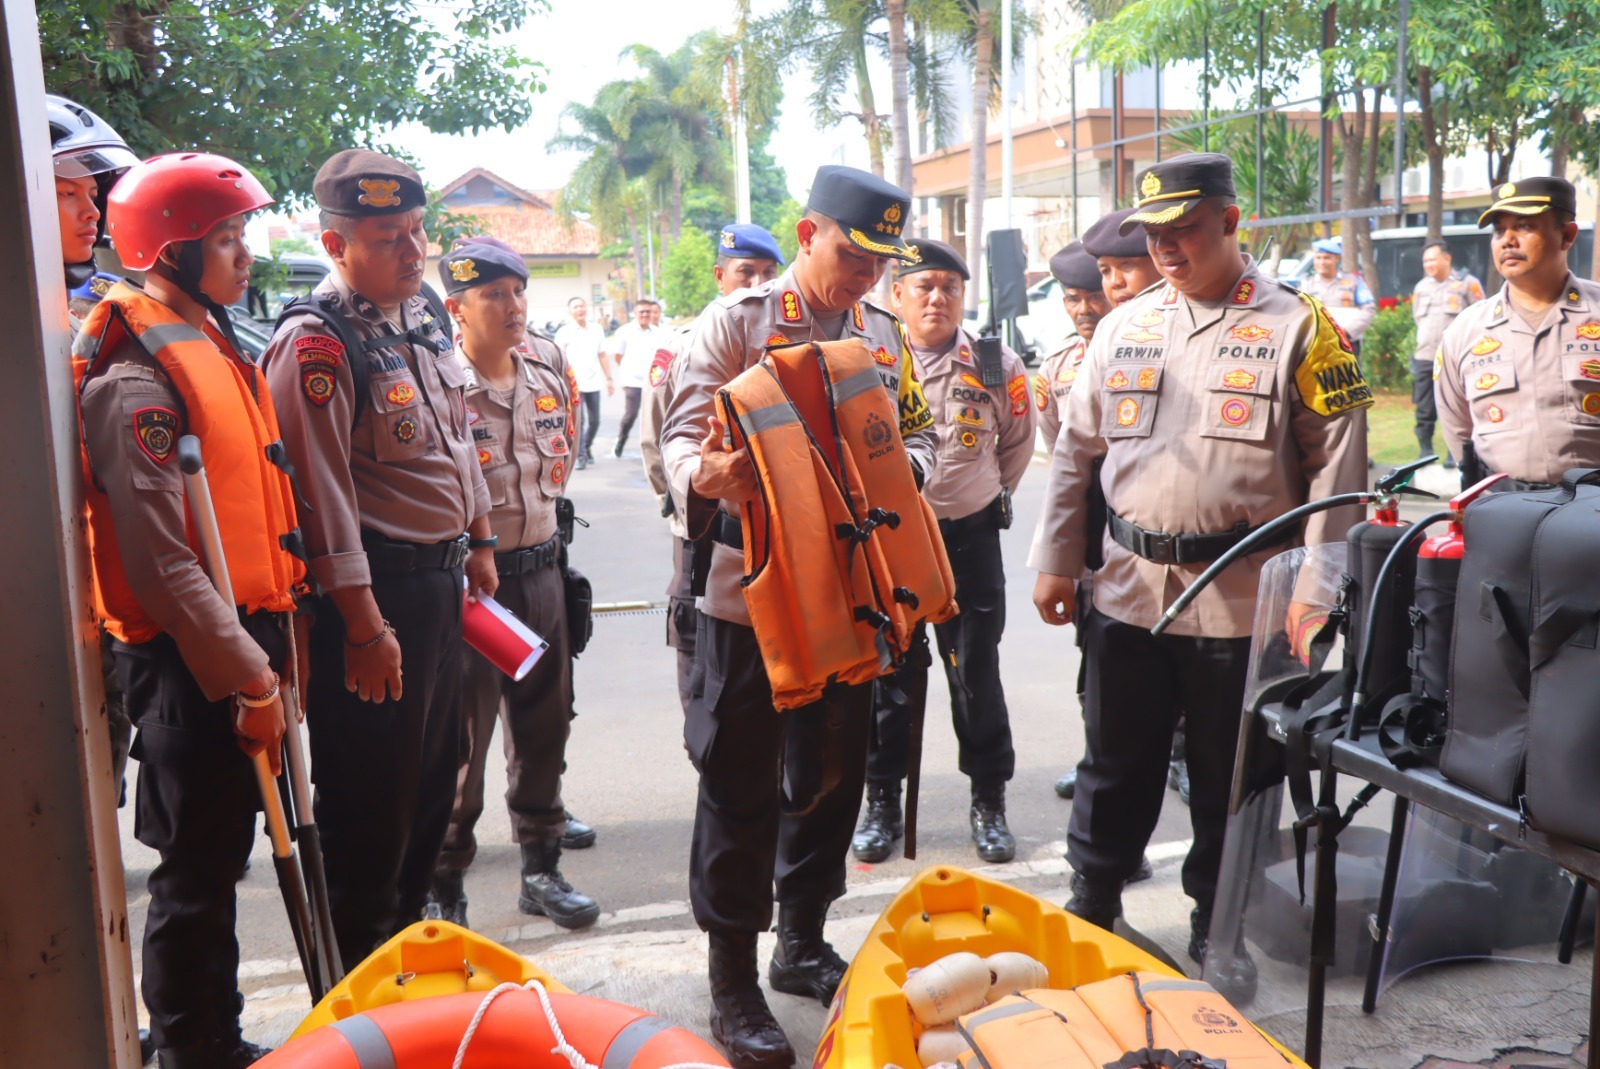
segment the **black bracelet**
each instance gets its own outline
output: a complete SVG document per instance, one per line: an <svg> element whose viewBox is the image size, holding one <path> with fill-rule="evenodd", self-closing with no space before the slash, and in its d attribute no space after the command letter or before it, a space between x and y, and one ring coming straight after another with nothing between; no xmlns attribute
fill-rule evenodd
<svg viewBox="0 0 1600 1069"><path fill-rule="evenodd" d="M493 549L498 547L498 535L491 535L485 538L469 538L467 545L469 550L486 549Z"/></svg>

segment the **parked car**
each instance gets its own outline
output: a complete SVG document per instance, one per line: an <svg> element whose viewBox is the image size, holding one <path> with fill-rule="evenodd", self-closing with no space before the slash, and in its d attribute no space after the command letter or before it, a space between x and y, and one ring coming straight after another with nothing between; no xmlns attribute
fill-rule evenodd
<svg viewBox="0 0 1600 1069"><path fill-rule="evenodd" d="M305 254L285 253L280 259L290 268L287 279L267 293L253 288L235 306L244 310L246 316L271 325L285 304L294 298L307 295L330 273L331 267L319 258ZM253 297L255 302L254 308L250 303Z"/></svg>

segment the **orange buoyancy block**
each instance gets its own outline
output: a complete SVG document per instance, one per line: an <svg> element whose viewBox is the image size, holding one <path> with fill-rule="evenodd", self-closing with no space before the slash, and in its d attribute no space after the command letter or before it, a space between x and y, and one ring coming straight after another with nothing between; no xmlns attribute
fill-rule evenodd
<svg viewBox="0 0 1600 1069"><path fill-rule="evenodd" d="M1132 972L1075 988L1076 992L1128 1051L1147 1049L1197 1053L1212 1062L1226 1062L1228 1069L1278 1069L1294 1063L1211 985L1197 980L1181 979L1152 972Z"/></svg>
<svg viewBox="0 0 1600 1069"><path fill-rule="evenodd" d="M817 701L830 684L864 682L888 672L910 648L918 622L947 620L955 613L954 584L935 518L918 491L899 433L894 401L883 388L869 351L857 340L774 348L717 394L730 446L748 450L758 475L759 496L740 505L745 561L744 594L778 710Z"/></svg>
<svg viewBox="0 0 1600 1069"><path fill-rule="evenodd" d="M118 283L93 310L74 343L74 375L81 388L130 338L161 368L180 398L188 433L199 437L236 604L250 611L288 611L294 607L293 589L304 577L305 567L289 548L299 542L289 476L271 459L283 454L271 395L257 368L238 356L215 329L196 330L164 304L126 283ZM114 637L134 645L152 640L162 631L135 598L124 569L108 496L94 479L86 446L81 445L96 613ZM157 463L174 463L180 414L147 408L131 414L130 433L138 433L141 446ZM191 524L190 544L200 552Z"/></svg>
<svg viewBox="0 0 1600 1069"><path fill-rule="evenodd" d="M1100 1069L1121 1059L1125 1049L1074 991L1033 990L1026 993L1010 995L960 1018L957 1029L972 1049L957 1058L962 1069Z"/></svg>
<svg viewBox="0 0 1600 1069"><path fill-rule="evenodd" d="M287 1043L256 1063L257 1069L435 1069L451 1065L473 1018L488 995L471 991L379 1007L319 1028ZM590 1064L608 1069L657 1069L689 1063L726 1067L728 1061L702 1039L645 1011L607 1000L574 994L548 994L551 1009L565 1041ZM555 1052L556 1037L536 991L510 988L499 993L483 1015L468 1046L461 1069L571 1069L566 1057Z"/></svg>

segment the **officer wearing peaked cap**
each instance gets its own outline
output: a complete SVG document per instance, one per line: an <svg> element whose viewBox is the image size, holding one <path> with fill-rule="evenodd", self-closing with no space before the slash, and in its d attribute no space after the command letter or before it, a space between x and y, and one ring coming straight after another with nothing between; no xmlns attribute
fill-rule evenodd
<svg viewBox="0 0 1600 1069"><path fill-rule="evenodd" d="M1040 572L1033 599L1044 621L1087 629L1086 748L1068 831L1068 860L1074 871L1068 910L1108 929L1121 911L1121 884L1136 872L1160 811L1174 725L1185 716L1194 842L1183 868L1183 888L1194 900L1189 951L1215 985L1239 1002L1253 995L1256 969L1241 945L1211 955L1210 922L1220 861L1259 571L1277 544L1236 561L1159 637L1148 632L1181 590L1252 529L1308 501L1365 486L1365 408L1373 402L1349 344L1317 301L1267 279L1239 247L1231 161L1219 154L1190 154L1160 162L1140 174L1138 209L1118 226L1125 232L1143 224L1150 253L1167 280L1120 306L1100 323L1079 373L1056 446L1030 562ZM1087 557L1088 499L1097 461L1107 509L1102 566L1095 575L1093 604L1077 619L1074 599ZM1339 538L1356 517L1346 510L1318 514L1303 530L1307 543Z"/></svg>
<svg viewBox="0 0 1600 1069"><path fill-rule="evenodd" d="M288 452L308 506L302 522L317 596L309 639L308 719L332 915L340 954L351 965L420 915L450 818L456 780L461 690L463 587L491 594L497 587L489 493L471 436L464 394L467 376L421 290L427 239L421 222L425 191L415 171L399 161L365 149L333 155L317 172L313 188L321 212L322 244L336 267L305 302L287 309L263 358Z"/></svg>
<svg viewBox="0 0 1600 1069"><path fill-rule="evenodd" d="M1002 345L994 358L983 357L978 340L961 326L965 286L971 275L960 252L942 241L916 237L908 243L919 253L918 261L900 266L894 285L895 304L904 321L916 370L933 412L939 441L938 464L922 491L937 518L954 576L959 615L934 627L935 644L949 684L952 717L959 744L959 766L971 786L970 828L979 858L995 864L1013 859L1016 844L1006 820L1005 789L1014 772L1015 756L1000 669L999 647L1005 624L1005 580L999 533L1011 524L1011 498L1034 453L1034 407L1021 357ZM875 733L867 770L867 807L851 848L857 858L873 863L885 860L902 832L901 783L909 772L911 726L922 717L927 698L928 664L925 632L911 655L894 675L880 680L876 689ZM999 374L996 386L984 374L985 359L994 359Z"/></svg>
<svg viewBox="0 0 1600 1069"><path fill-rule="evenodd" d="M598 919L599 906L564 880L559 864L567 822L560 781L573 713L572 653L562 573L564 546L558 525L557 504L563 497L576 448L576 382L558 345L527 328L526 266L521 256L494 238L464 240L439 260L447 308L457 325L455 354L466 374L467 421L493 504L489 519L496 540L497 601L546 640L548 648L526 676L515 681L475 650L463 650L463 714L468 745L457 779L454 811L434 878L429 914L467 925L463 874L476 855L474 828L484 809L484 776L496 719L502 722L507 762L507 805L523 861L518 907L526 913L548 916L563 928L583 928Z"/></svg>
<svg viewBox="0 0 1600 1069"><path fill-rule="evenodd" d="M1435 363L1435 392L1441 428L1452 452L1470 444L1461 464L1464 487L1494 472L1511 476L1496 488L1534 488L1558 482L1569 468L1600 466L1600 284L1575 276L1566 261L1577 234L1575 189L1562 178L1537 177L1504 184L1479 220L1479 227L1493 227L1491 254L1505 284L1497 294L1466 309L1444 333Z"/></svg>
<svg viewBox="0 0 1600 1069"><path fill-rule="evenodd" d="M767 1005L757 980L756 938L772 924L774 882L778 904L778 944L767 975L774 990L831 1001L846 965L822 935L828 906L844 891L844 863L861 797L872 701L870 684L848 685L812 704L778 714L741 589L739 503L758 493L754 467L747 452L725 452L721 423L714 418L714 394L759 359L765 345L858 338L874 353L882 386L898 400L901 438L919 484L934 470L936 437L908 348L896 317L864 300L890 259L917 260L903 233L910 205L907 193L865 172L830 165L817 171L806 212L796 227L800 255L778 279L722 297L704 312L685 356L682 376L663 425L661 450L675 505L690 537L711 540L685 719L685 744L700 777L690 872L690 898L696 921L709 934L713 1034L738 1069L781 1069L794 1061L793 1050Z"/></svg>
<svg viewBox="0 0 1600 1069"><path fill-rule="evenodd" d="M684 363L682 357L698 323L698 318L672 332L670 349L662 349L651 368L641 423L640 445L646 476L672 529L674 540L673 575L668 588L669 601L667 644L677 652L679 699L687 707L688 683L693 661L697 612L691 579L695 543L687 538L674 506L671 491L661 456L660 435L665 415L675 394ZM732 223L721 230L713 273L720 296L762 284L776 277L785 260L774 237L764 228L756 224Z"/></svg>

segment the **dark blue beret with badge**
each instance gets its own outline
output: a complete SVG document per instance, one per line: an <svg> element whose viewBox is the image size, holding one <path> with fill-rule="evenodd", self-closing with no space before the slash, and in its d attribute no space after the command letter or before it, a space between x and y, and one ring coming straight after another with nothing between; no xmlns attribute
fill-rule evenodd
<svg viewBox="0 0 1600 1069"><path fill-rule="evenodd" d="M1084 250L1092 257L1106 257L1120 259L1150 256L1142 225L1137 225L1125 233L1121 230L1122 224L1136 213L1138 209L1129 207L1102 217L1084 232L1082 242Z"/></svg>
<svg viewBox="0 0 1600 1069"><path fill-rule="evenodd" d="M1103 287L1097 261L1086 252L1082 243L1075 240L1053 255L1050 260L1051 273L1065 288L1098 291Z"/></svg>
<svg viewBox="0 0 1600 1069"><path fill-rule="evenodd" d="M454 296L465 290L507 277L514 277L525 282L530 275L523 258L502 242L491 238L471 238L462 241L439 261L440 279L447 295Z"/></svg>
<svg viewBox="0 0 1600 1069"><path fill-rule="evenodd" d="M769 259L782 266L785 262L776 240L767 229L752 223L732 223L722 228L719 239L718 255L743 259Z"/></svg>
<svg viewBox="0 0 1600 1069"><path fill-rule="evenodd" d="M413 168L394 158L365 149L349 149L337 153L323 164L314 178L313 194L320 209L334 214L358 217L398 214L423 207L426 202L426 193L419 175Z"/></svg>
<svg viewBox="0 0 1600 1069"><path fill-rule="evenodd" d="M851 243L872 254L916 263L919 255L902 233L909 217L910 197L904 190L866 171L838 165L824 165L816 171L806 209L834 219Z"/></svg>
<svg viewBox="0 0 1600 1069"><path fill-rule="evenodd" d="M918 237L909 240L908 244L921 256L919 261L902 265L897 272L899 277L926 270L941 270L954 272L964 280L970 280L971 276L967 264L957 249L947 243L929 238Z"/></svg>
<svg viewBox="0 0 1600 1069"><path fill-rule="evenodd" d="M1125 234L1141 224L1156 226L1169 224L1187 213L1203 200L1215 196L1236 197L1231 158L1219 153L1186 153L1154 164L1140 173L1137 182L1139 197L1135 211L1120 224L1119 230Z"/></svg>

